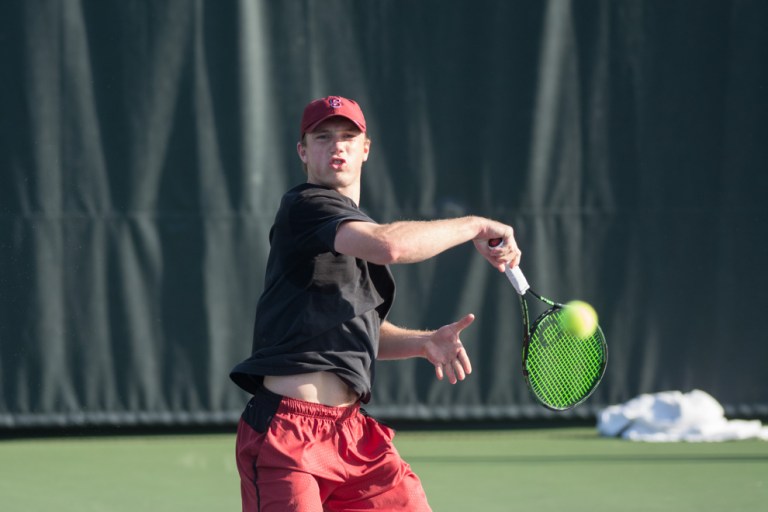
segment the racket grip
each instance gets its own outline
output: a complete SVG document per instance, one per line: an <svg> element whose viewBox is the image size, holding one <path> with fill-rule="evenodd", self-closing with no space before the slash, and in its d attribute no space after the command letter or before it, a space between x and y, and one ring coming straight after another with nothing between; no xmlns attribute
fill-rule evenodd
<svg viewBox="0 0 768 512"><path fill-rule="evenodd" d="M528 282L519 266L511 267L507 263L505 270L505 274L519 295L524 295L530 288ZM498 238L488 240L488 245L494 248L503 246L503 239Z"/></svg>
<svg viewBox="0 0 768 512"><path fill-rule="evenodd" d="M505 273L508 279L519 295L524 295L530 288L528 282L519 266L511 267L508 264L505 269Z"/></svg>

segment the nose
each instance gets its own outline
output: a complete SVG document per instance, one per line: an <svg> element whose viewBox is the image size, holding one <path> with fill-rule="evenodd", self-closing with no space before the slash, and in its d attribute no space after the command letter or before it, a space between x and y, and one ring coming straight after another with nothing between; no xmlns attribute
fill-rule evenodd
<svg viewBox="0 0 768 512"><path fill-rule="evenodd" d="M343 147L343 139L340 137L336 137L332 140L332 144L331 146L334 153L342 151Z"/></svg>

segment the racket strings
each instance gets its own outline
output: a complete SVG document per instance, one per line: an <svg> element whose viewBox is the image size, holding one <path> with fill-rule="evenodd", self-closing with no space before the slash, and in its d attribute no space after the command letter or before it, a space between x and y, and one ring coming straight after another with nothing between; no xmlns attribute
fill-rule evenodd
<svg viewBox="0 0 768 512"><path fill-rule="evenodd" d="M568 408L584 400L599 383L604 369L606 356L604 341L600 330L588 338L581 338L570 333L561 323L561 310L551 310L538 321L530 340L526 363L529 385L542 402L554 408Z"/></svg>

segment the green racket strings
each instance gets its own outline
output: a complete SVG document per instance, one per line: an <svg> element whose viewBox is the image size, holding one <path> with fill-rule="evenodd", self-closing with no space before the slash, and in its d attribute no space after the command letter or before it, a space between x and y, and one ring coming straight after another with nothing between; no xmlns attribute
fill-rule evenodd
<svg viewBox="0 0 768 512"><path fill-rule="evenodd" d="M562 311L554 310L542 318L531 335L526 364L529 385L538 398L545 404L555 409L569 408L582 401L590 394L600 381L604 369L606 356L602 334L599 329L591 337L581 338L570 333L562 324Z"/></svg>

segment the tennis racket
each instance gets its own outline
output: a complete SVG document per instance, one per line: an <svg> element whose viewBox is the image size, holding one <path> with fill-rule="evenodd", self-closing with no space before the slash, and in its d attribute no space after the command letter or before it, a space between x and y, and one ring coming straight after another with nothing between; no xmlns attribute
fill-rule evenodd
<svg viewBox="0 0 768 512"><path fill-rule="evenodd" d="M557 411L563 411L571 409L584 402L595 390L601 381L606 370L608 353L605 337L599 325L591 336L581 338L568 330L563 323L565 305L553 301L532 290L519 266L511 268L507 265L505 274L518 294L521 308L523 333L522 371L529 390L535 399L546 408ZM530 295L549 306L531 325L527 300ZM502 240L489 240L489 245L498 246Z"/></svg>

